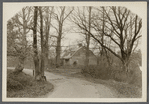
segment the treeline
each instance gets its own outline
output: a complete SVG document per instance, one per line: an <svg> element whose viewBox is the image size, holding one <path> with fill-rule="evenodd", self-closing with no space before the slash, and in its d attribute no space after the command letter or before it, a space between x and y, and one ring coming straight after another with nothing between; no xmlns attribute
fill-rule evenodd
<svg viewBox="0 0 149 104"><path fill-rule="evenodd" d="M86 54L85 65L84 72L89 72L89 50L91 45L94 45L97 50L98 54L100 57L98 64L102 63L102 61L106 59L108 63L109 67L111 67L113 63L112 56L116 57L121 63L122 70L128 73L130 69L129 67L132 60L131 56L135 51L140 41L142 24L142 19L137 15L132 13L131 11L124 7L107 6L103 7L90 7L92 6L86 7L72 7L58 6L60 7L46 6L43 7L39 6L33 7L24 7L23 9L7 22L7 56L14 56L18 57L19 61L18 65L16 67L16 72L22 71L24 67L24 60L29 56L33 57L34 62L35 66L35 79L42 80L42 76L44 76L44 71L48 66L48 57L52 56L55 57L56 68L60 66L60 59L62 48L62 40L65 36L65 34L73 31L74 32L81 34L85 45L87 49Z"/></svg>

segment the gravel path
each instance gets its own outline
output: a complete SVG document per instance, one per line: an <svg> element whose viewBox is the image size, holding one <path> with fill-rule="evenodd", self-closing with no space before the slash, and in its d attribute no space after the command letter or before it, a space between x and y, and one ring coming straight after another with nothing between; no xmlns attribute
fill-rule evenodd
<svg viewBox="0 0 149 104"><path fill-rule="evenodd" d="M54 90L46 95L42 96L42 98L117 98L117 97L116 93L107 87L101 84L96 84L88 81L82 80L78 78L72 78L60 75L54 74L49 72L45 72L45 75L48 81L54 85ZM32 70L28 69L24 69L23 72L26 72L24 73L32 75Z"/></svg>

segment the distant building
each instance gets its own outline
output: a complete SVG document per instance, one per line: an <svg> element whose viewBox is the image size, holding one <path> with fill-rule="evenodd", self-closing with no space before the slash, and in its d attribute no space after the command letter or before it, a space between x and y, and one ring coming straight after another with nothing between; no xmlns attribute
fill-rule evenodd
<svg viewBox="0 0 149 104"><path fill-rule="evenodd" d="M79 47L75 49L67 50L64 51L61 57L62 63L62 65L66 65L67 66L68 65L74 66L78 66L82 65L80 66L84 65L86 57L86 47L81 45L80 43L79 46ZM89 65L97 65L97 58L91 50L89 50Z"/></svg>

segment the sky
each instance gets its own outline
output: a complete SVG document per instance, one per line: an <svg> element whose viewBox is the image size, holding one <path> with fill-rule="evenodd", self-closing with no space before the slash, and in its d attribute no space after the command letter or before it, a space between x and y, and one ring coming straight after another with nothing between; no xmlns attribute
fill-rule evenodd
<svg viewBox="0 0 149 104"><path fill-rule="evenodd" d="M29 4L24 5L26 4L24 3L13 3L9 4L8 3L5 7L4 5L4 9L6 9L5 13L6 17L5 16L6 20L7 20L11 18L12 17L21 10L24 6L29 5ZM133 6L133 2L131 6L131 2L130 5L126 4L128 5L121 3L118 5L123 6L125 7L132 11L133 13L138 14L141 18L143 16L144 12L144 11L141 4L139 6L138 4L140 3L135 4L135 1Z"/></svg>
<svg viewBox="0 0 149 104"><path fill-rule="evenodd" d="M12 4L8 4L4 5L4 9L5 13L4 11L4 16L3 20L6 21L8 20L21 10L23 7L28 5L30 6L34 4L36 5L35 3L31 4L33 3L28 4L27 2L27 4L23 3L18 3L20 4L16 3L10 3ZM100 3L101 7L103 5L108 6L112 4L113 5L119 6L123 6L127 8L132 11L132 12L136 14L140 17L143 18L144 15L143 14L145 13L144 8L143 9L141 3L137 3L133 2L134 3L128 2L130 3L126 2L128 3L124 2L126 3L115 3L117 2L113 3L113 2L111 3L107 4L109 3L104 4L106 3ZM75 33L70 33L66 34L66 40L65 38L64 42L65 40L64 45L73 44L75 44L73 43L77 40L75 39L80 39L81 37L79 34ZM95 2L94 4L90 3L86 3L86 4L83 3L82 5L92 5L94 6ZM72 4L70 4L70 6L72 5L76 6L76 5L79 6L77 5L81 6L81 4L81 3L74 5L76 4L74 3ZM46 3L41 6L46 5L49 3ZM41 3L37 4L39 6L42 4L39 4ZM51 4L50 2L50 5L54 5L56 4ZM65 5L64 3L63 5ZM98 6L97 4L96 6Z"/></svg>

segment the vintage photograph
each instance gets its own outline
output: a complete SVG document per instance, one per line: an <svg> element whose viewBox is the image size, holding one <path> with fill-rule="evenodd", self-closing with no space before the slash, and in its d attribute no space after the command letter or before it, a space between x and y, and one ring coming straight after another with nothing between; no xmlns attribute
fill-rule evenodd
<svg viewBox="0 0 149 104"><path fill-rule="evenodd" d="M24 98L28 101L75 101L86 102L88 101L93 102L122 101L126 102L127 100L131 102L136 101L140 101L145 102L147 98L147 37L147 2L117 2L113 3L107 2L86 2L54 3L49 2L37 3L19 3L3 3L3 58L3 101L26 101L19 98ZM85 100L82 98L90 98Z"/></svg>

